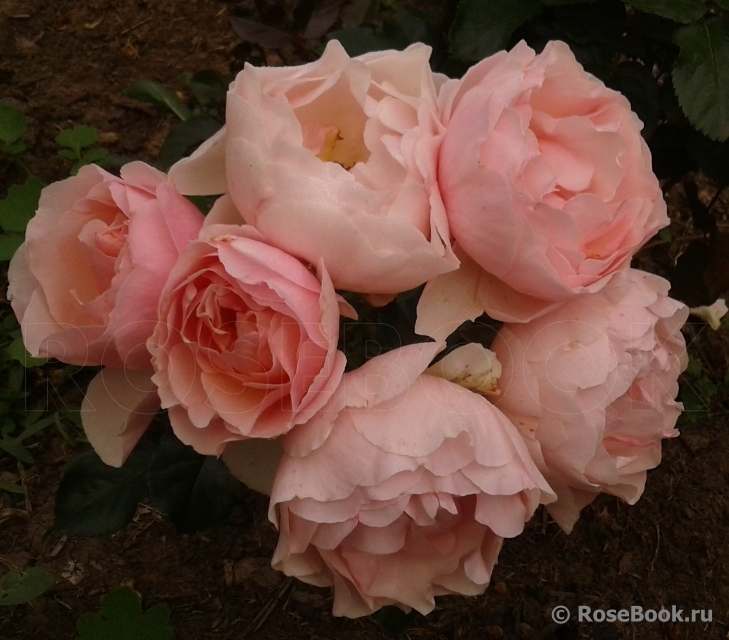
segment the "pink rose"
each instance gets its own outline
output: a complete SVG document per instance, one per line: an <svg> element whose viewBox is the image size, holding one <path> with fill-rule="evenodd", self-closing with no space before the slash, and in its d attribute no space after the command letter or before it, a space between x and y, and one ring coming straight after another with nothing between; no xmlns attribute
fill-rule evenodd
<svg viewBox="0 0 729 640"><path fill-rule="evenodd" d="M76 176L50 185L43 190L35 217L28 223L25 240L10 264L8 297L20 322L26 347L31 355L56 358L64 362L81 365L107 365L135 370L150 368L150 356L145 345L156 323L160 293L173 265L188 242L197 236L203 223L202 213L174 189L163 174L141 162L134 162L122 167L120 179L94 165L83 167Z"/></svg>
<svg viewBox="0 0 729 640"><path fill-rule="evenodd" d="M220 455L228 442L256 437L275 438L308 419L325 404L341 380L346 358L337 348L339 328L339 302L323 264L318 279L299 260L263 242L259 233L250 227L216 225L204 228L200 239L190 244L173 270L163 292L159 308L159 322L148 344L156 372L153 378L158 387L163 409L168 407L171 424L180 440L206 455Z"/></svg>
<svg viewBox="0 0 729 640"><path fill-rule="evenodd" d="M426 614L434 608L434 596L446 594L480 595L488 584L504 537L518 536L540 502L554 497L533 463L517 430L488 400L464 388L423 371L442 345L431 343L403 347L373 359L343 377L342 385L318 415L283 438L284 451L272 489L269 517L281 530L272 566L313 585L334 587L334 615L365 616L390 603ZM475 368L482 373L492 369L493 362Z"/></svg>
<svg viewBox="0 0 729 640"><path fill-rule="evenodd" d="M496 404L522 433L540 470L558 495L558 501L546 507L558 523L569 533L581 510L601 492L617 495L632 505L642 496L647 470L660 464L662 439L679 435L674 428L683 405L674 401L678 391L678 377L687 365L686 345L680 331L689 310L681 303L666 297L670 283L654 275L631 269L615 277L602 291L570 301L545 316L526 324L507 324L502 328L492 347L503 367L500 383L504 396Z"/></svg>
<svg viewBox="0 0 729 640"><path fill-rule="evenodd" d="M351 59L337 41L331 41L319 61L296 67L258 68L246 64L228 92L226 129L204 144L191 158L180 161L169 173L183 194L226 194L216 205L205 224L246 222L256 227L271 244L314 265L323 258L336 288L372 294L394 294L416 287L434 276L455 269L458 263L451 251L447 222L436 181L437 152L444 130L438 119L437 87L442 81L429 68L430 47L415 44L403 52L389 51L372 53Z"/></svg>
<svg viewBox="0 0 729 640"><path fill-rule="evenodd" d="M659 183L652 171L650 153L640 134L642 126L626 98L583 70L565 43L551 41L538 56L523 41L509 52L500 52L473 66L462 79L445 84L439 95L446 132L440 152L438 179L452 234L459 246L489 277L475 285L474 303L499 321L525 321L576 295L600 290L614 273L628 267L632 255L658 230L669 223ZM454 282L434 282L424 299L443 316L446 310L438 303L447 297ZM466 275L468 289L474 280Z"/></svg>

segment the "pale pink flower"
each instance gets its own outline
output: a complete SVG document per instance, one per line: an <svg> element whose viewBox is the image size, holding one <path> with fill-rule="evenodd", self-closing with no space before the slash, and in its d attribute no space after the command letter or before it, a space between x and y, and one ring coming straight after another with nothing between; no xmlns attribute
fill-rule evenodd
<svg viewBox="0 0 729 640"><path fill-rule="evenodd" d="M156 374L153 378L176 435L200 453L219 456L228 442L256 437L273 438L308 420L329 398L341 380L346 358L337 348L339 329L339 299L322 264L317 278L299 260L264 242L259 232L251 227L217 225L204 228L200 239L191 243L176 265L164 289L159 308L159 322L148 344Z"/></svg>
<svg viewBox="0 0 729 640"><path fill-rule="evenodd" d="M284 451L273 486L269 516L281 531L272 566L313 585L334 586L334 614L352 617L367 615L388 604L427 613L433 609L435 595L454 594L474 595L482 593L489 582L504 537L518 536L540 502L554 498L515 428L486 398L442 378L423 372L442 345L432 343L407 346L375 358L345 376L338 391L316 417L283 437Z"/></svg>
<svg viewBox="0 0 729 640"><path fill-rule="evenodd" d="M35 217L28 223L25 240L10 263L8 296L20 323L25 345L31 355L53 358L76 365L108 365L90 383L80 414L88 440L106 464L121 466L159 409L159 400L150 378L152 371L146 343L156 324L160 294L170 272L181 253L202 227L203 217L199 210L175 190L165 175L140 161L124 165L119 178L96 166L84 166L77 175L44 188Z"/></svg>
<svg viewBox="0 0 729 640"><path fill-rule="evenodd" d="M683 406L674 400L678 392L678 377L687 365L686 347L680 329L687 317L688 308L667 296L669 283L658 276L631 269L616 276L600 292L569 301L541 318L525 324L505 324L492 346L504 369L499 383L504 394L496 404L521 432L537 464L559 499L546 507L566 532L571 530L581 510L601 492L616 495L633 505L643 493L647 470L660 464L662 439L679 435L674 428Z"/></svg>
<svg viewBox="0 0 729 640"><path fill-rule="evenodd" d="M140 161L123 166L120 179L95 165L83 167L76 176L50 185L43 190L36 215L28 224L24 243L15 254L9 269L9 297L22 329L25 345L31 355L55 358L70 364L123 366L129 369L149 369L150 356L145 344L156 323L159 296L172 267L190 240L197 237L203 222L203 215L168 182L165 175Z"/></svg>
<svg viewBox="0 0 729 640"><path fill-rule="evenodd" d="M626 98L583 70L566 44L551 41L538 56L523 41L509 52L502 51L473 66L461 80L445 83L439 96L446 131L440 151L438 179L452 235L462 251L474 264L430 282L424 293L419 311L421 329L429 335L446 324L456 325L485 311L493 318L510 322L524 322L575 296L600 290L616 272L628 268L632 255L655 233L669 223L659 183L652 170L650 152L640 133L642 126ZM454 290L461 291L456 307L450 302Z"/></svg>
<svg viewBox="0 0 729 640"><path fill-rule="evenodd" d="M226 194L217 202L206 223L246 223L255 226L271 244L316 266L323 257L336 289L392 296L458 267L451 250L446 216L436 182L437 153L444 130L438 118L437 89L443 78L432 73L429 66L430 47L417 43L404 51L382 51L351 59L337 41L330 41L320 60L297 67L257 68L247 64L231 86L227 98L226 128L169 171L182 194Z"/></svg>

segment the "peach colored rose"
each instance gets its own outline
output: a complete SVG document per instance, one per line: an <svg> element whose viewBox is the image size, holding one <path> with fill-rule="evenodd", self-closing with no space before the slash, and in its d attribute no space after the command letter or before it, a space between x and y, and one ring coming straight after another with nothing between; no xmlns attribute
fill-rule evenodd
<svg viewBox="0 0 729 640"><path fill-rule="evenodd" d="M487 275L478 281L471 272L442 276L426 288L421 314L438 313L438 324L462 321L484 311L500 321L526 321L577 295L600 290L614 273L629 267L631 256L668 221L661 190L652 169L650 152L640 134L643 125L631 110L628 100L582 69L565 43L551 41L538 56L523 42L508 52L500 52L473 66L461 80L445 83L439 95L446 132L440 152L438 179L452 234L459 246ZM456 277L466 278L461 290L472 290L469 307L450 317L446 305Z"/></svg>
<svg viewBox="0 0 729 640"><path fill-rule="evenodd" d="M226 106L227 126L189 158L179 162L169 173L183 194L224 194L205 223L248 223L256 227L271 244L314 265L323 258L336 288L372 294L395 294L415 287L437 275L455 269L458 263L451 251L447 222L436 181L437 152L444 130L438 119L437 86L442 81L429 68L430 48L419 43L402 52L385 50L351 59L337 41L331 41L319 61L296 67L258 68L247 65L231 86Z"/></svg>
<svg viewBox="0 0 729 640"><path fill-rule="evenodd" d="M533 463L521 438L511 423L485 398L449 381L423 371L442 345L430 343L403 347L368 361L360 368L346 374L334 397L309 423L296 428L283 438L284 451L273 486L269 516L281 531L272 566L313 585L334 587L334 615L354 617L370 614L386 604L427 613L434 609L434 596L446 594L480 595L488 584L504 537L518 536L540 502L554 497ZM479 363L476 369L484 372L493 365Z"/></svg>
<svg viewBox="0 0 729 640"><path fill-rule="evenodd" d="M598 293L571 300L545 316L526 324L505 324L492 347L503 367L500 385L504 396L496 404L521 432L537 464L559 499L546 507L566 532L571 530L581 510L601 492L613 494L633 505L642 494L647 470L659 465L662 439L679 435L674 428L683 406L674 400L678 392L678 377L687 365L685 343L680 330L689 312L683 304L667 297L669 283L654 275L631 269L618 275Z"/></svg>
<svg viewBox="0 0 729 640"><path fill-rule="evenodd" d="M123 166L120 179L94 165L83 167L76 176L50 185L43 190L36 216L28 223L25 240L10 264L8 297L20 322L26 347L31 355L56 358L64 362L79 365L107 365L135 370L150 369L150 357L145 345L156 323L160 293L173 265L188 242L197 236L203 224L203 215L173 188L163 174L140 161Z"/></svg>
<svg viewBox="0 0 729 640"><path fill-rule="evenodd" d="M299 260L263 242L260 233L251 227L216 225L204 228L199 240L191 243L176 265L164 289L159 308L159 322L148 344L156 372L153 378L176 435L200 453L219 456L228 442L256 437L273 438L306 421L325 404L339 383L345 366L345 355L337 350L339 327L339 302L323 264L318 279Z"/></svg>

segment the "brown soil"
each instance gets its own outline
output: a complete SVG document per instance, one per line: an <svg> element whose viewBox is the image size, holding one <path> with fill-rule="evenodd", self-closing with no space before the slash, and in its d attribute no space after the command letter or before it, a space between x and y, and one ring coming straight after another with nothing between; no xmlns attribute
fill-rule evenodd
<svg viewBox="0 0 729 640"><path fill-rule="evenodd" d="M576 639L703 640L729 637L729 429L723 412L714 412L684 429L681 437L666 443L663 465L649 474L645 496L632 507L604 495L586 510L570 536L564 535L545 513L538 513L523 536L505 543L490 589L479 598L442 598L430 617L414 616L403 637L411 639ZM78 615L98 610L101 595L122 584L131 584L143 595L145 608L161 601L170 604L176 640L259 638L358 639L387 637L373 619L348 620L331 617L331 593L289 581L268 566L277 537L266 517L266 500L250 492L226 521L200 534L177 536L167 520L151 508L141 507L134 522L118 534L98 539L67 538L53 531L53 498L65 463L72 454L59 437L47 437L35 450L37 465L24 468L7 456L0 458L0 476L25 483L28 500L0 493L0 562L7 567L42 566L58 579L50 591L30 604L0 609L0 640L73 640ZM26 164L47 182L64 176L69 166L57 156L53 140L58 131L80 123L98 128L109 151L136 159L153 160L175 117L123 97L121 90L137 80L154 79L181 91L179 73L211 68L225 74L236 70L236 37L228 25L228 6L220 0L85 0L75 3L54 3L43 0L0 0L0 100L11 100L30 117ZM559 604L576 612L578 604L603 609L677 607L690 615L692 609L712 610L712 622L553 623L549 612ZM723 337L704 329L700 339L719 373L727 369L729 349ZM657 246L643 261L666 272L666 247ZM0 168L0 194L17 178L11 167ZM686 217L680 194L674 198L673 219L679 222ZM4 520L3 509L18 510Z"/></svg>

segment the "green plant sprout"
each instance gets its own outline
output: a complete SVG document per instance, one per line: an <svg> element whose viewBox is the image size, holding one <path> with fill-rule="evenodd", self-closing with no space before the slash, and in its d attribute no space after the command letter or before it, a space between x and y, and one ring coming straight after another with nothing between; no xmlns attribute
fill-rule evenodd
<svg viewBox="0 0 729 640"><path fill-rule="evenodd" d="M76 175L82 166L94 163L102 163L109 155L107 150L94 146L98 141L99 135L96 129L82 125L77 125L71 129L62 131L54 140L61 148L58 153L61 157L74 163L70 171L70 175Z"/></svg>
<svg viewBox="0 0 729 640"><path fill-rule="evenodd" d="M26 145L21 140L27 129L27 122L24 113L20 110L8 103L0 103L0 155L5 155L10 157L19 155L26 149Z"/></svg>
<svg viewBox="0 0 729 640"><path fill-rule="evenodd" d="M23 185L14 185L10 187L6 198L0 201L0 226L3 232L0 236L0 261L10 260L19 246L22 244L27 224L36 212L43 184L41 180L30 174Z"/></svg>
<svg viewBox="0 0 729 640"><path fill-rule="evenodd" d="M143 611L141 604L141 597L130 587L121 587L110 592L101 599L101 613L91 613L82 615L77 622L78 640L172 640L173 631L169 623L171 613L168 605L162 603Z"/></svg>

